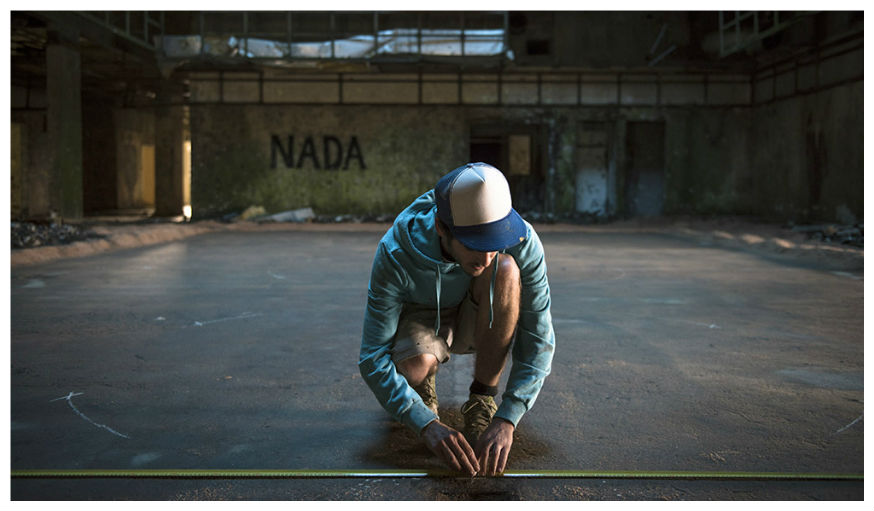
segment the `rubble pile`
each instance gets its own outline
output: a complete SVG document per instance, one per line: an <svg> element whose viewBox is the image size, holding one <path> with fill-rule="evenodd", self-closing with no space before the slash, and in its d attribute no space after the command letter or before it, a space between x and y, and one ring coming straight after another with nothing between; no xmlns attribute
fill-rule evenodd
<svg viewBox="0 0 874 511"><path fill-rule="evenodd" d="M49 224L44 224L24 222L11 222L10 236L11 240L11 247L15 249L67 244L77 241L104 237L77 225L53 223Z"/></svg>
<svg viewBox="0 0 874 511"><path fill-rule="evenodd" d="M345 214L341 215L317 215L312 221L316 223L390 223L394 221L395 215L384 214L380 215L368 214L359 215L351 214Z"/></svg>
<svg viewBox="0 0 874 511"><path fill-rule="evenodd" d="M864 247L864 231L863 224L847 225L823 224L825 225L798 225L792 226L792 231L805 234L810 240L834 243L846 244L859 247Z"/></svg>
<svg viewBox="0 0 874 511"><path fill-rule="evenodd" d="M227 223L233 223L245 221L251 221L259 223L268 223L297 222L295 223L308 222L314 220L316 216L312 209L308 207L294 210L285 211L273 214L268 214L266 209L262 206L253 205L247 208L241 213L234 212L226 214L221 217L221 221Z"/></svg>

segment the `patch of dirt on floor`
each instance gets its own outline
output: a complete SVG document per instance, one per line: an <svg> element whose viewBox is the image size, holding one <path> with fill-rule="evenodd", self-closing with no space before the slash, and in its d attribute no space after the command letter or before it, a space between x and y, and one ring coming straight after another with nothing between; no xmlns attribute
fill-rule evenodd
<svg viewBox="0 0 874 511"><path fill-rule="evenodd" d="M68 224L50 223L12 222L10 232L11 247L13 250L46 246L66 245L78 241L93 239L103 239L106 235L99 234L84 226Z"/></svg>

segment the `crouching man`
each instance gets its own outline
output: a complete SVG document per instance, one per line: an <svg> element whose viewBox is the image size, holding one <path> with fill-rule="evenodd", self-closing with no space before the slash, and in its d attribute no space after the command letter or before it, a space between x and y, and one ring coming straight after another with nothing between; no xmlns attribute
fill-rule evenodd
<svg viewBox="0 0 874 511"><path fill-rule="evenodd" d="M469 163L452 171L400 213L377 247L370 280L359 361L360 373L383 407L397 420L419 434L428 447L450 468L470 474L497 475L505 470L516 427L523 414L531 408L551 367L555 341L550 312L550 297L544 253L536 232L513 210L508 183L499 169L483 163ZM437 368L450 360L450 354L475 354L475 368L468 401L460 408L465 422L461 432L440 421L436 385ZM512 346L513 363L499 407L496 402L499 380Z"/></svg>

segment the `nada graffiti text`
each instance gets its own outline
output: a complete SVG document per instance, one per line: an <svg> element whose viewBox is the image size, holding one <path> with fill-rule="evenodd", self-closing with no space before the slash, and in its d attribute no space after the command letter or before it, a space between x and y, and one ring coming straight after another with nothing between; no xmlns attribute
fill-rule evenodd
<svg viewBox="0 0 874 511"><path fill-rule="evenodd" d="M313 168L319 170L348 170L351 165L356 165L361 170L367 169L364 157L356 136L351 136L345 144L339 137L331 135L321 136L320 145L318 137L306 136L298 149L294 135L288 135L284 142L279 135L271 135L271 168L275 169L280 163L287 168Z"/></svg>

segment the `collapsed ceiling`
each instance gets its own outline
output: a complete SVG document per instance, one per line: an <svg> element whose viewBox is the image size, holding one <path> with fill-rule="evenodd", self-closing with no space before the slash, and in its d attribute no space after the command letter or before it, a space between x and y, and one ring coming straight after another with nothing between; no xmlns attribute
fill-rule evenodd
<svg viewBox="0 0 874 511"><path fill-rule="evenodd" d="M31 88L45 87L46 47L53 40L79 47L84 93L150 101L161 91L182 92L186 70L251 70L280 67L311 72L426 70L450 72L555 67L557 61L550 54L574 44L553 40L562 37L573 41L575 34L558 34L560 22L552 13L462 12L387 12L180 12L11 12L11 60L13 85ZM753 70L765 63L813 48L828 32L821 19L808 13L737 13L695 12L673 13L667 22L649 13L645 17L652 32L650 49L640 64L651 67ZM631 40L609 31L634 31L634 25L605 27L605 41ZM861 38L862 13L850 13L850 27L856 26ZM609 62L609 53L621 50L615 46L598 54ZM611 13L631 19L641 13Z"/></svg>

